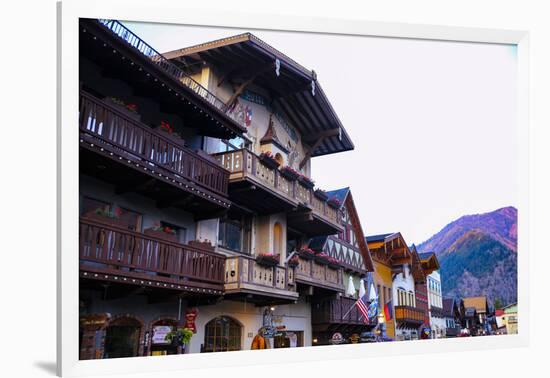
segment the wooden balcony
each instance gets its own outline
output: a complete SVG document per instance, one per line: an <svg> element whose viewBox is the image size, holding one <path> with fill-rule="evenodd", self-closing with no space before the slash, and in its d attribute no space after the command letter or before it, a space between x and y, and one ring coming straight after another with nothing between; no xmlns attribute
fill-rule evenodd
<svg viewBox="0 0 550 378"><path fill-rule="evenodd" d="M228 190L229 172L222 167L211 156L204 156L186 147L182 141L176 139L164 132L155 130L105 101L96 98L81 90L79 123L81 152L81 172L114 183L118 192L133 190L155 198L167 206L171 205L208 213L227 209L230 205L228 198Z"/></svg>
<svg viewBox="0 0 550 378"><path fill-rule="evenodd" d="M105 223L83 217L80 221L79 255L80 261L80 277L88 279L115 282L123 284L145 286L183 292L195 293L203 295L219 295L223 294L225 256L203 248L172 242L126 229L106 219Z"/></svg>
<svg viewBox="0 0 550 378"><path fill-rule="evenodd" d="M321 332L322 328L327 328L331 325L336 326L348 326L352 325L359 326L366 326L370 327L377 324L377 319L370 319L367 324L355 304L356 299L347 297L341 297L337 299L327 299L312 303L312 325Z"/></svg>
<svg viewBox="0 0 550 378"><path fill-rule="evenodd" d="M295 278L297 283L308 285L318 288L338 292L344 292L345 288L343 284L342 269L336 269L327 265L318 263L314 259L310 260L299 258L299 264L295 270Z"/></svg>
<svg viewBox="0 0 550 378"><path fill-rule="evenodd" d="M260 158L251 151L244 149L214 154L214 155L223 167L230 171L229 184L229 191L231 200L247 207L261 214L270 214L280 212L288 212L287 222L289 227L304 233L309 236L337 234L343 230L339 211L316 197L313 190L306 187L297 180L291 180L283 176L277 168L272 168L262 163Z"/></svg>
<svg viewBox="0 0 550 378"><path fill-rule="evenodd" d="M399 323L410 326L417 327L424 323L426 315L424 310L420 309L416 307L408 306L395 306L394 309L396 322Z"/></svg>
<svg viewBox="0 0 550 378"><path fill-rule="evenodd" d="M226 298L245 299L249 302L254 302L258 304L283 303L291 303L297 300L299 295L295 290L294 269L277 265L272 267L263 266L257 263L255 258L251 256L231 256L226 258L225 271L225 293Z"/></svg>

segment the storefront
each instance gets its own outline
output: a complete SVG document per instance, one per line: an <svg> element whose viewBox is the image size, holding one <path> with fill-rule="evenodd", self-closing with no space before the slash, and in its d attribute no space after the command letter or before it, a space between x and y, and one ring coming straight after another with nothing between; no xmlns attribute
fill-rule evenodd
<svg viewBox="0 0 550 378"><path fill-rule="evenodd" d="M148 342L148 350L146 355L157 356L178 354L179 351L177 346L172 344L170 341L167 341L167 335L175 330L178 325L177 319L165 318L164 319L160 319L152 323L149 333L145 335Z"/></svg>

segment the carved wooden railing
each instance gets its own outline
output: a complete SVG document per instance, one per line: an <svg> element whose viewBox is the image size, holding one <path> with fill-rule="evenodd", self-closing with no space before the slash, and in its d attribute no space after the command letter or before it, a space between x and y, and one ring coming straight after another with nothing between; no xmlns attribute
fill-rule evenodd
<svg viewBox="0 0 550 378"><path fill-rule="evenodd" d="M394 309L395 314L395 318L397 322L421 324L425 321L425 311L421 309L415 307L409 306L395 306Z"/></svg>
<svg viewBox="0 0 550 378"><path fill-rule="evenodd" d="M368 323L366 323L364 318L356 305L356 299L347 297L339 297L341 298L323 300L313 303L312 308L312 324L344 324L357 325L370 324L372 325L377 323L377 318L369 319Z"/></svg>
<svg viewBox="0 0 550 378"><path fill-rule="evenodd" d="M244 120L235 113L231 112L231 108L228 108L225 103L203 86L196 81L177 66L148 44L117 20L99 19L99 23L101 24L148 58L165 72L173 77L217 109L225 114L242 126L244 126Z"/></svg>
<svg viewBox="0 0 550 378"><path fill-rule="evenodd" d="M294 283L293 269L279 265L270 267L261 265L257 263L254 257L248 256L229 256L226 258L225 273L225 284L240 287L244 284L253 285L261 289L268 289L291 290L291 287Z"/></svg>
<svg viewBox="0 0 550 378"><path fill-rule="evenodd" d="M229 172L215 162L201 156L161 131L157 131L124 113L112 105L81 90L80 97L80 104L79 125L81 134L91 137L105 148L118 154L122 152L126 158L143 163L143 168L151 169L160 169L176 181L186 183L186 179L216 194L226 197L229 177Z"/></svg>
<svg viewBox="0 0 550 378"><path fill-rule="evenodd" d="M81 270L87 270L143 280L150 280L172 284L185 285L223 290L225 256L211 251L193 246L185 245L150 236L121 227L113 222L109 223L109 217L103 222L83 217L80 220L79 258L80 257Z"/></svg>
<svg viewBox="0 0 550 378"><path fill-rule="evenodd" d="M339 211L318 198L314 194L313 189L308 188L303 185L297 180L290 180L283 176L278 169L268 167L261 163L259 156L246 149L237 150L213 154L223 167L231 172L231 178L243 178L248 176L262 184L284 195L292 201L298 203L304 204L311 208L315 214L334 224L341 226L342 222Z"/></svg>
<svg viewBox="0 0 550 378"><path fill-rule="evenodd" d="M295 278L297 282L309 284L315 286L323 287L343 292L345 289L343 283L342 269L334 268L326 264L318 263L314 259L308 260L299 257L299 263L295 270Z"/></svg>

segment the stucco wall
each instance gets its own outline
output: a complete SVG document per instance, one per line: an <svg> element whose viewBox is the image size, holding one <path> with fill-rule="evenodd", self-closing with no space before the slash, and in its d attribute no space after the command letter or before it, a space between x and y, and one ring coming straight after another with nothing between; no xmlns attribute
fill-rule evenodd
<svg viewBox="0 0 550 378"><path fill-rule="evenodd" d="M252 140L253 144L252 150L259 155L263 151L269 150L274 154L278 152L283 156L284 161L284 165L289 165L306 175L310 176L310 161L308 161L300 171L299 164L305 155L306 151L302 142L300 132L284 118L283 114L275 109L270 109L265 105L239 97L237 106L235 111L243 110L247 108L251 110L252 116L251 120L247 133L248 138ZM222 85L218 86L219 81L222 76L218 69L205 66L200 74L195 75L203 85L208 84L208 89L223 101L228 101L234 92L232 85L226 81ZM282 145L290 151L288 154L274 145L260 145L260 140L265 134L268 128L271 110L275 110L279 117L272 116L272 120L275 130L277 136ZM265 103L269 103L269 97L266 91L251 83L247 88L255 94L259 95L265 99ZM285 119L286 126L285 128L278 118ZM288 132L287 127L293 131L294 132ZM211 146L209 146L209 151L213 151Z"/></svg>
<svg viewBox="0 0 550 378"><path fill-rule="evenodd" d="M374 279L375 285L379 285L387 287L392 289L392 277L391 268L377 261L373 261L375 270L374 273ZM386 335L392 338L396 337L395 336L395 313L394 316L391 320L385 320ZM379 304L383 313L384 303ZM392 304L395 305L395 302L392 301Z"/></svg>
<svg viewBox="0 0 550 378"><path fill-rule="evenodd" d="M215 305L198 307L199 312L195 323L197 328L197 332L192 338L188 351L192 353L196 353L200 352L201 346L204 342L206 324L213 319L219 316L229 316L238 322L242 326L241 333L241 350L247 350L251 349L251 344L254 337L263 324L263 314L265 307L258 307L251 303L224 300ZM310 305L301 299L296 304L276 306L273 313L274 326L285 326L286 331L304 331L304 346L311 346L312 341L311 322L311 309Z"/></svg>

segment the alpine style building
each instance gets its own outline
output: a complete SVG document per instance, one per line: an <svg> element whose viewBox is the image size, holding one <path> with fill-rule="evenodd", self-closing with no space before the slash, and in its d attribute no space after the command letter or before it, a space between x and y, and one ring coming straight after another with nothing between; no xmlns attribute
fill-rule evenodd
<svg viewBox="0 0 550 378"><path fill-rule="evenodd" d="M356 295L346 296L349 281L357 288L374 268L349 190L328 193L316 188L311 173L312 157L352 150L353 144L320 86L316 74L249 33L161 54L118 21L80 19L80 249L80 359L87 359L304 346L327 342L329 336L332 344L348 340L333 336L343 328L360 332L375 326L361 319L354 302ZM168 341L179 327L194 331L186 345ZM328 245L313 250L309 244L324 237ZM336 242L347 247L332 248Z"/></svg>
<svg viewBox="0 0 550 378"><path fill-rule="evenodd" d="M438 261L434 253L418 253L414 245L409 247L400 232L365 237L350 187L329 191L316 187L311 171L314 157L353 150L354 145L321 87L316 74L252 34L246 33L161 54L122 24L114 20L79 19L79 263L80 359L93 359L305 346L457 336L462 325L476 334L490 334L492 317L486 299L442 300Z"/></svg>

